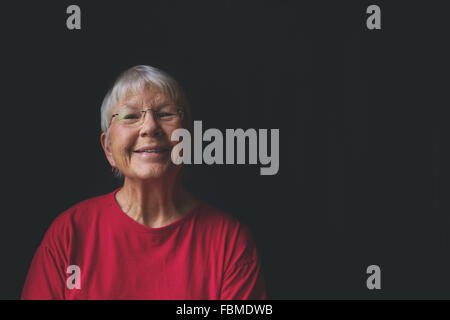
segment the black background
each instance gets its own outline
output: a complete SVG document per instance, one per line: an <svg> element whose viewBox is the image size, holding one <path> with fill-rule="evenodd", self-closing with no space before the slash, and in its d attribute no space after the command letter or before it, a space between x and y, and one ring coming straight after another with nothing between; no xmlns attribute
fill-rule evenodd
<svg viewBox="0 0 450 320"><path fill-rule="evenodd" d="M450 298L450 246L448 144L448 13L440 1L248 1L41 1L2 5L2 159L1 270L0 299L18 299L33 255L51 221L61 212L81 200L110 192L118 186L100 146L100 104L107 90L120 72L136 64L146 64L161 68L174 76L186 90L192 106L194 120L203 120L203 128L280 128L280 170L276 176L259 176L259 165L193 166L189 187L203 199L239 218L253 231L260 252L270 299L336 298ZM382 290L369 291L366 286L366 267L372 264L380 265L382 274ZM71 31L66 28L66 7L75 3L81 7L82 30ZM368 31L366 9L369 4L379 4L382 14L382 30Z"/></svg>

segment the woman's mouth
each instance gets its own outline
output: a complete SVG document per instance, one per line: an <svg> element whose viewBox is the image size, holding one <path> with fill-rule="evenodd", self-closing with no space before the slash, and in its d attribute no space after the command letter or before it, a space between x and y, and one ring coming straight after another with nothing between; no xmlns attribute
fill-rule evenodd
<svg viewBox="0 0 450 320"><path fill-rule="evenodd" d="M132 152L139 153L159 153L168 151L168 149L147 149L143 150L134 151Z"/></svg>
<svg viewBox="0 0 450 320"><path fill-rule="evenodd" d="M134 151L133 152L138 159L151 162L157 162L163 160L165 160L169 154L170 149L168 148L154 148L150 149L142 149Z"/></svg>

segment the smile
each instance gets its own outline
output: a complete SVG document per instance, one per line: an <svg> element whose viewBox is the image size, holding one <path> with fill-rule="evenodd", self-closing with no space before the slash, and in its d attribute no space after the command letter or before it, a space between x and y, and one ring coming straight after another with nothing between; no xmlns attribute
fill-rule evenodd
<svg viewBox="0 0 450 320"><path fill-rule="evenodd" d="M167 159L169 159L170 148L160 147L151 147L153 148L144 147L133 151L134 156L138 159L148 162L156 162L167 161Z"/></svg>
<svg viewBox="0 0 450 320"><path fill-rule="evenodd" d="M144 149L146 150L132 151L135 153L160 153L170 151L167 149Z"/></svg>

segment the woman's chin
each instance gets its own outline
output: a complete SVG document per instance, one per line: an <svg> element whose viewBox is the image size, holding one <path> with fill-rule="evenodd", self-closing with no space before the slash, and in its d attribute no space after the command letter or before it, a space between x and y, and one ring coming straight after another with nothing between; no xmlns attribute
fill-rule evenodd
<svg viewBox="0 0 450 320"><path fill-rule="evenodd" d="M166 176L172 172L170 164L165 163L157 164L155 163L150 166L145 168L140 168L136 170L134 175L137 179L144 180L155 179L160 178Z"/></svg>

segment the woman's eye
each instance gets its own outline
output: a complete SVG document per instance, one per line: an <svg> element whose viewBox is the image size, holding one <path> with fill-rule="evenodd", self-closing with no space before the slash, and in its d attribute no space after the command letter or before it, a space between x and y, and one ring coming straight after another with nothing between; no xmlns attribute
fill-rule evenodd
<svg viewBox="0 0 450 320"><path fill-rule="evenodd" d="M159 118L163 118L172 116L174 115L173 113L161 112L159 113L157 113L157 117Z"/></svg>
<svg viewBox="0 0 450 320"><path fill-rule="evenodd" d="M138 119L140 116L141 115L135 114L128 114L124 116L123 119Z"/></svg>

